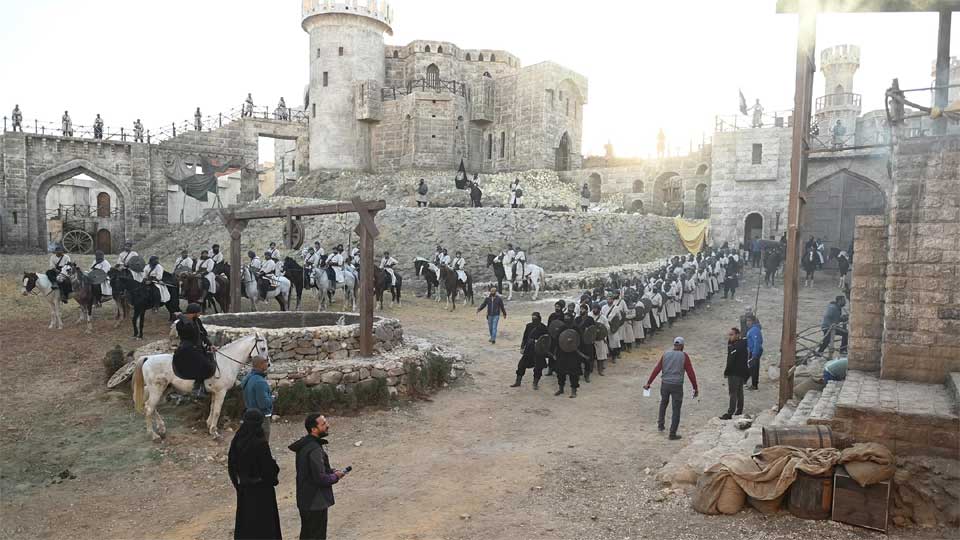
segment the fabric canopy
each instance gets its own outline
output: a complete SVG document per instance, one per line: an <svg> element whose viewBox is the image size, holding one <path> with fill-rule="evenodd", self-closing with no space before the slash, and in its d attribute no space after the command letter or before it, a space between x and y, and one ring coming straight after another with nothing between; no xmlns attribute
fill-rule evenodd
<svg viewBox="0 0 960 540"><path fill-rule="evenodd" d="M709 226L709 220L688 220L675 216L674 221L682 241L686 249L692 254L696 255L701 251L706 242Z"/></svg>
<svg viewBox="0 0 960 540"><path fill-rule="evenodd" d="M197 173L194 165L186 161L182 156L174 155L164 165L165 176L172 182L178 185L187 196L204 202L208 200L208 193L217 193L217 177L230 173L242 167L242 163L235 161L215 161L203 156L198 159L202 172Z"/></svg>

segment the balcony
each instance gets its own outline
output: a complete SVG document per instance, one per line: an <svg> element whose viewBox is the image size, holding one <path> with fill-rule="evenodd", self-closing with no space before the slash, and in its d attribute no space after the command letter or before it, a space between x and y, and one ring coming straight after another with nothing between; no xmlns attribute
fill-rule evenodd
<svg viewBox="0 0 960 540"><path fill-rule="evenodd" d="M861 107L861 95L853 93L840 93L822 96L818 98L815 103L815 112L818 114L824 112L829 112L839 110L849 110L854 109L859 111Z"/></svg>

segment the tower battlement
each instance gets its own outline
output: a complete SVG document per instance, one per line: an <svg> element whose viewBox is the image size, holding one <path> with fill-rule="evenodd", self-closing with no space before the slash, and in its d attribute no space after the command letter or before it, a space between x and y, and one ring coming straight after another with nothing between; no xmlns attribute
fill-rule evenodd
<svg viewBox="0 0 960 540"><path fill-rule="evenodd" d="M306 30L308 20L317 16L333 14L361 16L379 22L384 26L383 31L389 35L393 35L392 27L393 17L392 8L386 0L302 0L302 25Z"/></svg>
<svg viewBox="0 0 960 540"><path fill-rule="evenodd" d="M839 45L825 49L821 53L821 69L827 68L828 66L840 64L855 64L858 68L860 61L860 48L855 45L845 44L847 45Z"/></svg>

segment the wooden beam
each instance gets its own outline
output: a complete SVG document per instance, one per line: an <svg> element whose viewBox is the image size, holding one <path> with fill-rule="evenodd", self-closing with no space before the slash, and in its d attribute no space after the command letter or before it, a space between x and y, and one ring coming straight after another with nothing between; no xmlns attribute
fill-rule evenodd
<svg viewBox="0 0 960 540"><path fill-rule="evenodd" d="M242 256L241 249L242 231L248 226L246 221L232 219L225 224L231 237L230 244L230 312L242 312L241 277Z"/></svg>
<svg viewBox="0 0 960 540"><path fill-rule="evenodd" d="M283 218L287 217L289 211L289 216L304 216L349 213L357 212L357 208L351 201L331 204L321 205L313 205L284 208L240 209L223 211L229 218L241 220L256 219ZM360 207L368 211L375 212L386 208L386 202L382 200L361 202Z"/></svg>
<svg viewBox="0 0 960 540"><path fill-rule="evenodd" d="M824 13L909 12L939 12L945 10L955 10L960 9L957 0L816 0L777 0L776 13L798 13L801 5L805 8L812 3L814 7L814 11Z"/></svg>
<svg viewBox="0 0 960 540"><path fill-rule="evenodd" d="M374 237L366 227L359 227L361 269L359 277L360 281L359 296L360 338L359 343L360 355L364 357L373 356L373 328L374 306Z"/></svg>
<svg viewBox="0 0 960 540"><path fill-rule="evenodd" d="M365 203L358 197L354 197L351 201L359 217L360 223L365 230L369 232L374 239L378 237L380 233L374 221L373 215L377 211L374 211L372 215L365 207Z"/></svg>
<svg viewBox="0 0 960 540"><path fill-rule="evenodd" d="M951 13L948 9L939 12L938 42L935 73L935 84L936 88L933 105L941 110L947 108L948 98L948 91L950 68L950 53ZM941 114L939 118L935 119L933 133L937 135L945 135L947 126L947 118Z"/></svg>
<svg viewBox="0 0 960 540"><path fill-rule="evenodd" d="M787 400L792 399L793 389L791 370L795 366L796 346L797 313L799 289L800 238L803 218L803 200L800 195L806 190L807 140L809 136L815 69L816 13L812 2L803 5L799 20L796 60L795 96L788 210L787 249L784 267L784 294L782 326L779 389L779 407L783 407Z"/></svg>

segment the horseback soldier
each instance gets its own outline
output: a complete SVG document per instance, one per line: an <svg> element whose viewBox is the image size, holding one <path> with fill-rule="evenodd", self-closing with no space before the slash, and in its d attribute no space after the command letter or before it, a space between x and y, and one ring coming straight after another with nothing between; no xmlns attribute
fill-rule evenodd
<svg viewBox="0 0 960 540"><path fill-rule="evenodd" d="M211 248L212 252L211 259L213 261L214 265L218 265L224 262L224 256L220 250L220 244L213 244Z"/></svg>
<svg viewBox="0 0 960 540"><path fill-rule="evenodd" d="M435 253L433 259L433 263L438 267L441 263L441 258L443 254L443 249L441 245L437 245Z"/></svg>
<svg viewBox="0 0 960 540"><path fill-rule="evenodd" d="M123 249L118 256L117 265L123 268L127 268L127 263L131 258L139 256L137 252L133 250L133 245L132 241L128 240L123 243Z"/></svg>
<svg viewBox="0 0 960 540"><path fill-rule="evenodd" d="M214 260L210 258L207 250L201 250L200 261L197 267L197 272L205 276L207 284L208 294L212 295L216 295L216 275L213 270L215 266Z"/></svg>
<svg viewBox="0 0 960 540"><path fill-rule="evenodd" d="M391 286L396 286L396 276L394 270L394 266L399 263L394 257L390 256L389 252L385 251L380 264L380 268L388 273L391 279Z"/></svg>
<svg viewBox="0 0 960 540"><path fill-rule="evenodd" d="M440 258L440 264L450 267L452 263L452 258L450 257L446 248L443 248L441 257Z"/></svg>
<svg viewBox="0 0 960 540"><path fill-rule="evenodd" d="M57 278L65 266L72 263L70 257L64 253L64 248L60 245L55 246L54 254L49 257L50 268L45 272L51 283L52 288L60 288L61 302L67 303L70 290L69 279L62 283L58 282Z"/></svg>
<svg viewBox="0 0 960 540"><path fill-rule="evenodd" d="M518 281L522 282L526 277L525 269L526 257L525 253L520 246L517 246L515 255L514 260L516 263L518 271L516 274L516 278L519 278Z"/></svg>
<svg viewBox="0 0 960 540"><path fill-rule="evenodd" d="M455 257L452 262L452 268L457 274L458 278L462 283L466 283L467 279L465 268L465 260L462 256L462 252L457 251Z"/></svg>
<svg viewBox="0 0 960 540"><path fill-rule="evenodd" d="M269 247L265 253L265 259L279 260L279 251L276 246L276 242L270 242Z"/></svg>
<svg viewBox="0 0 960 540"><path fill-rule="evenodd" d="M163 281L164 268L160 265L158 256L151 255L146 270L145 280L155 285L160 293L160 300L162 304L166 304L170 299L170 293L168 287Z"/></svg>
<svg viewBox="0 0 960 540"><path fill-rule="evenodd" d="M269 250L265 252L264 260L259 269L258 276L258 283L260 290L261 298L265 299L270 286L276 284L276 277L278 274L277 264L275 260L270 257L270 252Z"/></svg>
<svg viewBox="0 0 960 540"><path fill-rule="evenodd" d="M206 395L204 381L215 373L216 364L211 355L218 350L210 341L206 330L200 320L199 316L202 310L200 304L191 303L187 307L185 312L180 315L175 326L180 343L173 356L173 363L178 375L188 379L194 379L194 396L200 398Z"/></svg>
<svg viewBox="0 0 960 540"><path fill-rule="evenodd" d="M338 244L334 249L334 251L327 259L328 275L331 279L335 279L336 283L344 283L343 270L343 265L345 260L343 254L344 249L342 244Z"/></svg>
<svg viewBox="0 0 960 540"><path fill-rule="evenodd" d="M254 251L250 250L247 253L248 257L250 260L249 265L254 274L258 274L262 266L262 262L260 258L256 254Z"/></svg>
<svg viewBox="0 0 960 540"><path fill-rule="evenodd" d="M321 266L322 259L320 254L316 251L314 247L309 247L305 258L304 267L304 275L308 277L308 286L313 286L313 281L312 270Z"/></svg>
<svg viewBox="0 0 960 540"><path fill-rule="evenodd" d="M360 251L358 247L353 247L350 252L348 259L345 263L351 264L355 273L356 269L359 265L360 261Z"/></svg>
<svg viewBox="0 0 960 540"><path fill-rule="evenodd" d="M98 306L101 304L102 297L107 296L112 296L112 289L109 279L98 285L94 285L93 290L95 301ZM105 260L103 251L97 250L95 253L95 263L92 265L91 270L96 269L108 274L111 269L111 266L109 262Z"/></svg>
<svg viewBox="0 0 960 540"><path fill-rule="evenodd" d="M186 269L186 271L192 272L194 269L194 263L193 259L189 256L188 252L185 248L176 260L174 266L174 273L177 273L182 268Z"/></svg>

